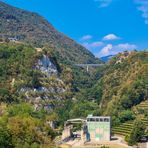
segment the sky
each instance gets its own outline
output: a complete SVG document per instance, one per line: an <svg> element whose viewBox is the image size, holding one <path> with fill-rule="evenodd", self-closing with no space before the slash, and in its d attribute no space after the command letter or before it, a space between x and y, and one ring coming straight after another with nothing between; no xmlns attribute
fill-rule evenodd
<svg viewBox="0 0 148 148"><path fill-rule="evenodd" d="M38 13L44 17L59 31L65 34L87 48L89 50L97 57L101 57L109 55L113 55L126 50L143 50L148 49L148 0L0 0L17 7L34 12Z"/></svg>

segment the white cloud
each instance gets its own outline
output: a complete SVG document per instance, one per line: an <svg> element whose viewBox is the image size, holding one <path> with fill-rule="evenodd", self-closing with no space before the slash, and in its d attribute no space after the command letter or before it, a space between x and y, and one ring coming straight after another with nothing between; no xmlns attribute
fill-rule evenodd
<svg viewBox="0 0 148 148"><path fill-rule="evenodd" d="M132 0L138 5L137 10L142 12L142 15L141 15L145 20L144 19L145 24L148 24L148 0ZM112 0L94 0L97 4L98 2L99 7L102 8L107 7L114 1Z"/></svg>
<svg viewBox="0 0 148 148"><path fill-rule="evenodd" d="M93 48L99 47L104 45L104 43L99 41L97 42L92 42L90 43L86 42L82 43L83 46L90 50Z"/></svg>
<svg viewBox="0 0 148 148"><path fill-rule="evenodd" d="M109 34L105 36L104 35L103 40L117 40L121 38L119 37L114 34Z"/></svg>
<svg viewBox="0 0 148 148"><path fill-rule="evenodd" d="M111 44L109 44L107 45L101 49L101 50L98 55L99 55L99 57L105 56L109 55L112 49L113 49L113 45Z"/></svg>
<svg viewBox="0 0 148 148"><path fill-rule="evenodd" d="M93 42L89 45L92 47L98 47L103 45L103 42L97 41L99 42Z"/></svg>
<svg viewBox="0 0 148 148"><path fill-rule="evenodd" d="M120 44L113 46L112 44L108 44L100 50L100 52L95 56L100 57L101 57L105 56L119 54L117 53L122 52L126 50L130 51L135 49L138 47L134 44L124 43L125 44Z"/></svg>
<svg viewBox="0 0 148 148"><path fill-rule="evenodd" d="M92 36L90 35L86 35L80 38L81 41L86 41L92 39Z"/></svg>
<svg viewBox="0 0 148 148"><path fill-rule="evenodd" d="M147 23L148 25L148 0L135 0L135 3L138 5L137 10L141 11L142 13L142 17L146 20L144 21L146 25Z"/></svg>
<svg viewBox="0 0 148 148"><path fill-rule="evenodd" d="M100 8L107 7L111 4L112 0L93 0L98 3Z"/></svg>
<svg viewBox="0 0 148 148"><path fill-rule="evenodd" d="M134 44L124 43L126 44L117 44L119 45L115 46L117 50L118 49L121 50L119 49L125 50L129 50L136 49L138 47Z"/></svg>

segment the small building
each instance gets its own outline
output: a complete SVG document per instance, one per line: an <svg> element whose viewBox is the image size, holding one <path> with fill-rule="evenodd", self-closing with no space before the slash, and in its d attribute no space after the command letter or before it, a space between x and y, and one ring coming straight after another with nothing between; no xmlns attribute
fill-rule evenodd
<svg viewBox="0 0 148 148"><path fill-rule="evenodd" d="M12 42L15 42L19 40L15 37L9 37L8 40Z"/></svg>
<svg viewBox="0 0 148 148"><path fill-rule="evenodd" d="M111 135L111 118L106 116L105 117L101 116L95 116L89 115L87 118L87 122L86 120L87 124L88 132L90 139L90 141L94 142L93 141L99 142L97 141L110 141Z"/></svg>
<svg viewBox="0 0 148 148"><path fill-rule="evenodd" d="M87 115L89 116L85 119L77 118L79 119L71 119L66 121L64 125L64 129L62 133L62 140L65 141L66 139L70 139L74 135L73 132L73 125L77 124L81 124L81 130L77 131L74 132L78 134L76 135L80 135L81 141L85 143L85 142L98 143L96 142L106 141L110 141L111 139L111 117L107 116L99 116Z"/></svg>

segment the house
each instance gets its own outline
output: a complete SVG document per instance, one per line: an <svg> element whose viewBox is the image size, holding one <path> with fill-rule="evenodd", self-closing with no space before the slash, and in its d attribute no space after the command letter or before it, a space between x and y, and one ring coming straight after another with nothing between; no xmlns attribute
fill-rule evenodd
<svg viewBox="0 0 148 148"><path fill-rule="evenodd" d="M111 137L111 118L107 116L96 116L88 115L87 120L86 122L89 136L91 141L97 141L95 142L99 141L97 142L102 141L110 141Z"/></svg>

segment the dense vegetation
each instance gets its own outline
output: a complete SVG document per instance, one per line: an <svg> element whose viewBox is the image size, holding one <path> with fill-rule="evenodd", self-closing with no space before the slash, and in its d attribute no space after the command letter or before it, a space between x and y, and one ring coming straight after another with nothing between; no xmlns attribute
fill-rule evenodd
<svg viewBox="0 0 148 148"><path fill-rule="evenodd" d="M121 112L131 108L131 107L136 105L145 100L148 98L147 88L148 80L147 76L148 72L148 67L147 63L148 59L148 51L143 51L145 52L134 52L126 56L125 57L126 53L122 55L122 54L118 56L114 59L111 61L111 65L107 73L100 81L102 84L102 101L101 99L102 108L107 107L106 111L105 109L105 114L109 114L113 116L118 116L120 117ZM121 61L121 63L117 62ZM112 112L109 111L112 110ZM126 57L125 59L123 58Z"/></svg>
<svg viewBox="0 0 148 148"><path fill-rule="evenodd" d="M127 137L125 138L127 141L129 145L134 145L138 143L136 142L140 142L141 139L145 133L145 126L141 120L139 119L138 121L138 119L134 121L133 127L131 132L129 136L125 136Z"/></svg>
<svg viewBox="0 0 148 148"><path fill-rule="evenodd" d="M38 55L35 50L35 49L30 46L18 45L13 45L1 44L0 47L0 87L0 100L4 102L10 102L17 101L19 98L19 96L17 96L17 91L15 91L24 85L25 86L34 87L35 83L35 79L36 71L32 69L33 63L34 65L35 60L38 56ZM13 84L14 82L12 81L15 81L15 85Z"/></svg>
<svg viewBox="0 0 148 148"><path fill-rule="evenodd" d="M120 54L112 59L106 68L105 73L101 79L88 91L91 95L91 96L97 100L100 105L100 108L103 114L112 116L114 121L119 122L117 117L126 116L127 118L127 114L131 114L131 111L128 111L131 107L136 105L145 100L148 98L147 88L148 80L147 76L148 72L147 69L148 54L147 50L142 52L134 52L130 53L126 52L122 54ZM121 122L123 122L122 119Z"/></svg>
<svg viewBox="0 0 148 148"><path fill-rule="evenodd" d="M148 100L144 101L141 102L141 103L136 106L135 105L132 109L135 114L134 115L135 117L133 118L129 118L130 120L130 121L123 123L119 124L118 126L114 126L112 132L113 134L117 134L125 136L125 140L130 144L128 145L132 145L135 144L140 141L143 136L144 136L148 137L148 115L147 117L148 113ZM136 120L132 120L133 119L134 119ZM136 117L136 119L135 118Z"/></svg>
<svg viewBox="0 0 148 148"><path fill-rule="evenodd" d="M0 147L3 148L9 147L12 148L17 148L21 147L26 148L31 148L48 147L53 148L55 147L52 141L52 140L56 135L54 131L49 127L48 120L48 115L43 111L42 110L38 111L34 111L34 109L28 104L20 103L22 104L14 105L9 105L7 106L3 104L0 105L0 111L4 111L0 117Z"/></svg>

